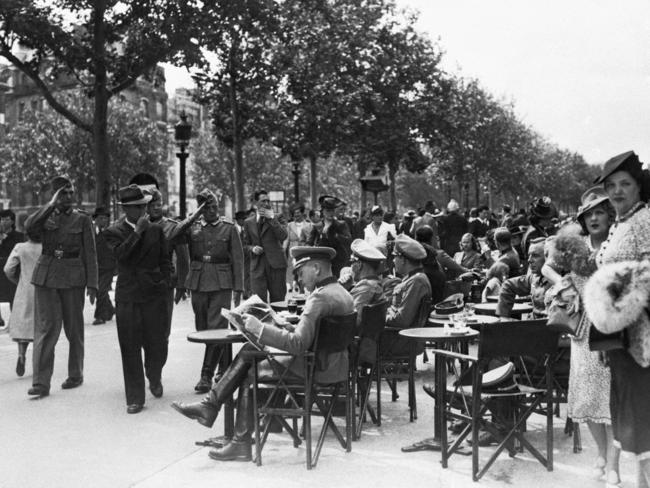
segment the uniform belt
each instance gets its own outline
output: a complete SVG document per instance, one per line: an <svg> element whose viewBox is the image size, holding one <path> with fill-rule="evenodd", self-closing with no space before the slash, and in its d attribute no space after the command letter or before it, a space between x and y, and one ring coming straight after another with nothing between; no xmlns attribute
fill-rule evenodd
<svg viewBox="0 0 650 488"><path fill-rule="evenodd" d="M69 252L61 250L47 251L43 250L42 254L47 256L51 256L57 259L62 259L77 258L81 255L80 254L79 252Z"/></svg>
<svg viewBox="0 0 650 488"><path fill-rule="evenodd" d="M215 256L205 255L197 257L196 257L192 260L205 263L222 264L230 264L230 261L231 262L229 258L223 258Z"/></svg>

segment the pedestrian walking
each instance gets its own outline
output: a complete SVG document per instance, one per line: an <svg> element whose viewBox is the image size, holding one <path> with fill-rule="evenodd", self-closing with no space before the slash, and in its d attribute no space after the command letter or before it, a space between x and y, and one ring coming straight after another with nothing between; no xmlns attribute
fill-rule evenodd
<svg viewBox="0 0 650 488"><path fill-rule="evenodd" d="M98 268L98 288L93 325L100 325L112 320L115 312L114 306L110 299L109 292L112 288L112 284L113 278L116 272L116 261L111 250L106 241L105 233L104 232L110 223L110 211L105 207L97 207L93 215Z"/></svg>
<svg viewBox="0 0 650 488"><path fill-rule="evenodd" d="M0 266L4 266L14 247L18 243L24 241L24 235L15 229L16 217L13 211L9 209L0 211ZM0 272L0 303L10 303L10 309L13 305L14 295L16 291L16 285ZM0 312L0 328L5 324Z"/></svg>

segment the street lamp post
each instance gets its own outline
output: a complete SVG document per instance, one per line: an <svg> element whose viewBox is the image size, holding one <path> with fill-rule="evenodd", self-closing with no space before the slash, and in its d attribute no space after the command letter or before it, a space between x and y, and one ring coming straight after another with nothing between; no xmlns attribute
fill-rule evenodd
<svg viewBox="0 0 650 488"><path fill-rule="evenodd" d="M298 161L294 161L293 164L293 168L292 173L294 177L294 198L296 203L299 203L300 199L299 194L299 178L301 174L300 166L300 162Z"/></svg>
<svg viewBox="0 0 650 488"><path fill-rule="evenodd" d="M186 162L189 154L186 150L190 142L192 128L191 124L187 122L187 116L184 110L179 115L181 120L175 125L175 141L180 150L176 155L179 159L180 166L179 171L179 210L180 218L183 219L186 217Z"/></svg>

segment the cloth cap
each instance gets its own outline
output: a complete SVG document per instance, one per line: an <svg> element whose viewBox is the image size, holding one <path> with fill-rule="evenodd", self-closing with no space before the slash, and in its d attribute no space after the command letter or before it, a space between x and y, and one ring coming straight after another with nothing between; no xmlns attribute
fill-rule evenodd
<svg viewBox="0 0 650 488"><path fill-rule="evenodd" d="M378 249L362 239L355 239L351 244L351 250L354 256L356 256L359 260L366 261L376 262L383 261L385 258L384 254Z"/></svg>
<svg viewBox="0 0 650 488"><path fill-rule="evenodd" d="M121 206L134 205L140 205L150 203L152 196L148 194L145 194L141 187L135 184L130 185L119 190L119 198Z"/></svg>
<svg viewBox="0 0 650 488"><path fill-rule="evenodd" d="M69 186L72 186L72 183L70 179L64 176L57 176L52 179L50 183L52 188L52 191L55 192L62 188Z"/></svg>
<svg viewBox="0 0 650 488"><path fill-rule="evenodd" d="M336 197L328 195L323 195L319 197L318 201L322 209L334 210L341 204L341 200Z"/></svg>
<svg viewBox="0 0 650 488"><path fill-rule="evenodd" d="M196 195L196 200L198 205L200 205L211 200L218 202L218 198L213 192L208 189L203 189L200 193Z"/></svg>
<svg viewBox="0 0 650 488"><path fill-rule="evenodd" d="M426 257L426 252L424 248L420 243L404 234L400 234L395 238L394 245L394 254L401 254L410 259L416 261L423 261Z"/></svg>
<svg viewBox="0 0 650 488"><path fill-rule="evenodd" d="M105 216L110 217L111 214L109 209L105 207L96 207L96 208L91 218L95 218L101 215Z"/></svg>
<svg viewBox="0 0 650 488"><path fill-rule="evenodd" d="M451 199L448 204L447 207L447 211L450 212L454 212L459 210L459 205L457 201L453 199Z"/></svg>
<svg viewBox="0 0 650 488"><path fill-rule="evenodd" d="M599 205L610 199L602 186L594 186L585 191L581 197L581 204L578 210L576 218L579 220L585 213Z"/></svg>
<svg viewBox="0 0 650 488"><path fill-rule="evenodd" d="M597 184L603 183L606 178L617 171L622 170L632 170L636 173L641 171L642 165L634 151L627 151L608 160L604 165L600 176L593 182Z"/></svg>
<svg viewBox="0 0 650 488"><path fill-rule="evenodd" d="M539 218L548 219L552 218L557 216L557 212L556 208L549 197L545 196L533 201L530 206L530 210L531 214Z"/></svg>
<svg viewBox="0 0 650 488"><path fill-rule="evenodd" d="M291 248L290 253L293 260L293 267L295 271L305 264L311 261L320 260L331 261L336 255L336 251L332 248L328 247L310 246L298 246Z"/></svg>

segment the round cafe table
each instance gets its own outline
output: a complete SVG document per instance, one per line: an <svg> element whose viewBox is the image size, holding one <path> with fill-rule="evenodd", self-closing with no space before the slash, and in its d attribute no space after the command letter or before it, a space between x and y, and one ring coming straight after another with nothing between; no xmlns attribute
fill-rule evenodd
<svg viewBox="0 0 650 488"><path fill-rule="evenodd" d="M226 329L215 329L191 332L186 337L189 342L206 344L206 346L215 345L223 346L224 352L222 367L227 368L232 362L232 344L247 342L242 334L228 328ZM232 438L234 431L234 407L232 397L224 403L224 438Z"/></svg>
<svg viewBox="0 0 650 488"><path fill-rule="evenodd" d="M500 320L499 317L488 315L476 315L476 314L467 319L467 326L470 327L477 325L484 324L489 324L501 321ZM451 315L443 315L431 314L428 319L428 323L433 326L437 327L451 324Z"/></svg>
<svg viewBox="0 0 650 488"><path fill-rule="evenodd" d="M474 308L477 313L481 315L496 315L496 310L498 303L492 302L485 302L483 303L475 304ZM532 312L533 308L531 303L515 303L510 314L514 317L520 318L524 314Z"/></svg>
<svg viewBox="0 0 650 488"><path fill-rule="evenodd" d="M478 336L479 332L473 329L468 329L465 333L458 335L449 333L447 330L439 327L427 327L423 328L402 329L398 334L415 342L420 342L433 343L435 347L441 349L446 346L453 344L460 344L468 342ZM437 353L434 361L435 387L434 437L426 439L416 444L426 445L427 450L441 450L441 431L447 427L442 425L444 402L444 396L446 388L446 378L444 364L445 358Z"/></svg>
<svg viewBox="0 0 650 488"><path fill-rule="evenodd" d="M515 299L515 303L530 303L532 297L528 296L517 296ZM490 295L486 297L488 303L489 302L498 302L499 296L497 295Z"/></svg>
<svg viewBox="0 0 650 488"><path fill-rule="evenodd" d="M272 302L269 304L273 310L277 312L281 311L286 310L288 309L287 300L282 300L284 301L280 301Z"/></svg>

